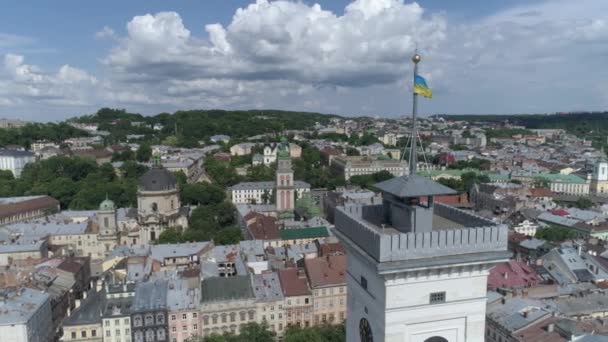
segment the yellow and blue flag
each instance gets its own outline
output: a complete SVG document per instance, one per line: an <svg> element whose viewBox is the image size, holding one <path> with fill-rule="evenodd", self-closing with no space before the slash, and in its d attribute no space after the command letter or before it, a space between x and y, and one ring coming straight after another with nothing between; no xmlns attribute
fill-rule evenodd
<svg viewBox="0 0 608 342"><path fill-rule="evenodd" d="M413 90L414 94L418 94L428 98L432 98L432 93L431 89L427 86L425 79L421 76L417 75L415 75L414 82L414 86Z"/></svg>

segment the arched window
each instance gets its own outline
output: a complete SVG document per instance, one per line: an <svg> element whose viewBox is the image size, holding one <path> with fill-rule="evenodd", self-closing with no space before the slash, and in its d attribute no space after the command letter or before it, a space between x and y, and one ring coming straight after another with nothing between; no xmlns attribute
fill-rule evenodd
<svg viewBox="0 0 608 342"><path fill-rule="evenodd" d="M442 337L435 336L430 338L429 338L424 341L425 342L448 342L448 340Z"/></svg>
<svg viewBox="0 0 608 342"><path fill-rule="evenodd" d="M158 204L155 202L154 201L151 205L151 208L153 212L157 212L158 210Z"/></svg>
<svg viewBox="0 0 608 342"><path fill-rule="evenodd" d="M225 313L221 314L221 321L222 323L226 323L227 321L227 315L228 314Z"/></svg>
<svg viewBox="0 0 608 342"><path fill-rule="evenodd" d="M107 228L109 227L109 219L106 217L104 217L104 227Z"/></svg>
<svg viewBox="0 0 608 342"><path fill-rule="evenodd" d="M232 312L231 314L230 312L230 322L235 322L236 320L236 313Z"/></svg>
<svg viewBox="0 0 608 342"><path fill-rule="evenodd" d="M246 312L244 311L242 311L238 314L240 315L240 319L241 321L245 321L246 319Z"/></svg>
<svg viewBox="0 0 608 342"><path fill-rule="evenodd" d="M204 325L208 325L209 323L209 317L210 316L207 315L203 316L203 321ZM207 328L206 330L208 330Z"/></svg>

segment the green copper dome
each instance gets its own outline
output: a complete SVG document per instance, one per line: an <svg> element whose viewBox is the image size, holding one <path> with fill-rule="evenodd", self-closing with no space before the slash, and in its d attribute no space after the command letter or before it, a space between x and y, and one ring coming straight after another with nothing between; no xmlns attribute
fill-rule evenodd
<svg viewBox="0 0 608 342"><path fill-rule="evenodd" d="M100 204L99 209L101 211L110 211L115 210L115 206L114 202L108 199L106 199Z"/></svg>

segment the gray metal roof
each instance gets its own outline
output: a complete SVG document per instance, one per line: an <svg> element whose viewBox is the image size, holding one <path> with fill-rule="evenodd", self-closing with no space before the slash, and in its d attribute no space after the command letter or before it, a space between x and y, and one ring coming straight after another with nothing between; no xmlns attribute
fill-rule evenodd
<svg viewBox="0 0 608 342"><path fill-rule="evenodd" d="M176 189L177 185L177 180L175 176L169 171L164 168L155 167L146 172L139 180L139 187L144 191L160 191L171 190Z"/></svg>
<svg viewBox="0 0 608 342"><path fill-rule="evenodd" d="M278 301L283 300L283 294L278 274L279 273L273 272L271 273L266 273L252 276L253 286L254 293L257 300L266 302L269 301Z"/></svg>
<svg viewBox="0 0 608 342"><path fill-rule="evenodd" d="M0 325L17 324L27 322L40 308L49 298L49 294L39 291L26 288L22 288L15 291L9 290L3 290L0 295L6 294L6 297L3 296L3 300L0 304Z"/></svg>
<svg viewBox="0 0 608 342"><path fill-rule="evenodd" d="M100 323L102 318L102 314L105 309L105 295L100 292L91 292L90 296L85 300L83 300L83 304L77 309L64 321L64 326L73 326Z"/></svg>
<svg viewBox="0 0 608 342"><path fill-rule="evenodd" d="M201 302L208 302L228 300L232 300L251 299L255 298L252 288L252 285L249 276L235 276L231 277L215 277L206 279L202 282L201 293Z"/></svg>
<svg viewBox="0 0 608 342"><path fill-rule="evenodd" d="M160 309L166 308L167 302L168 280L159 279L154 281L139 283L136 288L132 308L133 311L142 311Z"/></svg>
<svg viewBox="0 0 608 342"><path fill-rule="evenodd" d="M428 178L415 174L413 175L397 177L376 184L373 186L382 191L393 195L400 198L407 197L434 196L439 195L455 194L458 193L454 190L438 183Z"/></svg>

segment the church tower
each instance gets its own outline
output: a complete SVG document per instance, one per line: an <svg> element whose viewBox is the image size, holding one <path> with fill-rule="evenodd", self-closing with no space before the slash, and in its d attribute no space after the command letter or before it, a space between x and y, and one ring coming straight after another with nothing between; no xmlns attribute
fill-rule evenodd
<svg viewBox="0 0 608 342"><path fill-rule="evenodd" d="M282 138L278 153L276 177L276 206L278 212L290 212L294 210L295 204L295 189L292 165L289 149L289 145L286 138Z"/></svg>
<svg viewBox="0 0 608 342"><path fill-rule="evenodd" d="M608 161L606 158L603 147L601 151L601 156L594 166L593 172L591 177L590 188L591 193L596 195L603 196L608 196Z"/></svg>
<svg viewBox="0 0 608 342"><path fill-rule="evenodd" d="M97 213L99 229L99 233L98 240L104 244L104 250L106 254L112 251L117 243L118 236L117 217L115 203L107 198L100 205Z"/></svg>

